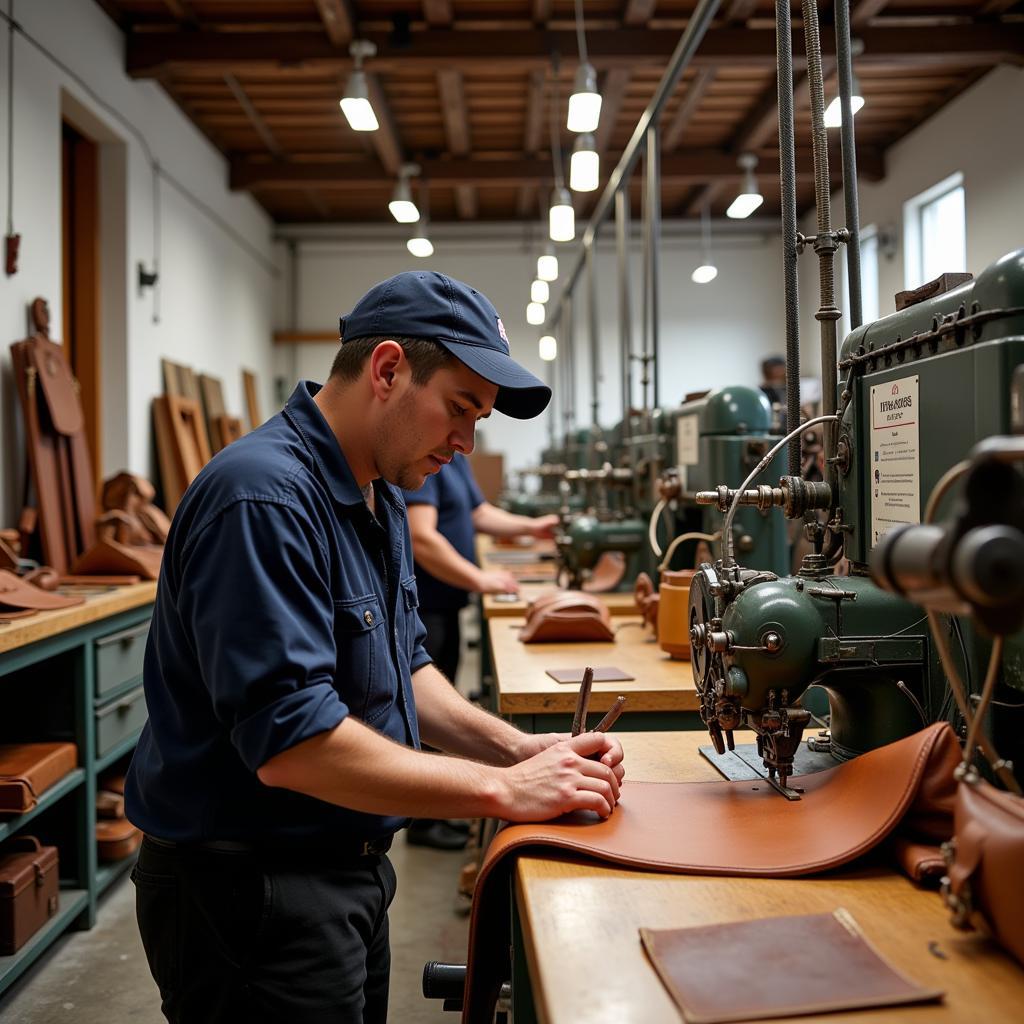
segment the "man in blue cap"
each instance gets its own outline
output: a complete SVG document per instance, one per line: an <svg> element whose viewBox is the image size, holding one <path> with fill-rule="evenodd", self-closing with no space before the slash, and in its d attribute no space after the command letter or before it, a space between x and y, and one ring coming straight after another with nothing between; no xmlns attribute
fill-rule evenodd
<svg viewBox="0 0 1024 1024"><path fill-rule="evenodd" d="M325 386L301 382L280 414L218 454L196 478L177 509L164 556L143 674L150 717L131 764L126 791L128 817L146 833L134 875L140 931L165 1014L170 1021L386 1022L389 964L387 913L396 882L387 854L393 834L411 817L543 820L577 808L612 814L623 772L621 746L603 734L528 736L456 694L425 652L402 487L414 489L455 455L472 450L476 422L495 408L520 419L540 414L550 399L549 389L512 360L503 326L489 300L469 286L437 273L403 273L372 288L341 323L342 343ZM423 753L421 741L456 756Z"/></svg>

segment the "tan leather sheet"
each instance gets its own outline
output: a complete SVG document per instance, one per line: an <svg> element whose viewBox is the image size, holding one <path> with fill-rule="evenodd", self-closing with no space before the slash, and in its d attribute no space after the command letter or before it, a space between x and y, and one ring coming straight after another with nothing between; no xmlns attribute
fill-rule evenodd
<svg viewBox="0 0 1024 1024"><path fill-rule="evenodd" d="M20 578L8 570L0 570L0 617L10 618L25 614L32 614L38 611L55 610L83 604L84 598L66 596L46 591L35 585Z"/></svg>
<svg viewBox="0 0 1024 1024"><path fill-rule="evenodd" d="M648 870L691 874L789 877L813 874L847 864L885 841L898 827L916 842L938 842L952 834L952 814L955 792L954 770L960 759L960 748L950 727L941 723L847 763L799 780L805 794L801 801L788 802L765 783L743 782L671 783L623 783L619 806L606 822L586 812L544 823L508 826L498 833L488 850L479 877L472 912L463 1022L490 1022L500 984L509 977L509 880L515 853L559 849L613 863Z"/></svg>

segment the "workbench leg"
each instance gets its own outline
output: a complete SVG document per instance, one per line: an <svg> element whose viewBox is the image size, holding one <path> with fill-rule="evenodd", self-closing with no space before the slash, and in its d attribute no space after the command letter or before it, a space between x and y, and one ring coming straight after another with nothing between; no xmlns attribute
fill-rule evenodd
<svg viewBox="0 0 1024 1024"><path fill-rule="evenodd" d="M515 884L513 880L510 884L509 898L511 907L512 937L511 1018L510 1024L536 1024L537 1018L534 1003L529 969L515 893Z"/></svg>
<svg viewBox="0 0 1024 1024"><path fill-rule="evenodd" d="M74 692L75 712L75 731L82 765L86 771L85 783L78 795L76 834L80 887L88 890L88 903L73 925L77 929L92 929L96 920L98 895L97 876L97 851L95 837L96 772L95 725L93 694L95 686L94 644L90 639L76 652Z"/></svg>

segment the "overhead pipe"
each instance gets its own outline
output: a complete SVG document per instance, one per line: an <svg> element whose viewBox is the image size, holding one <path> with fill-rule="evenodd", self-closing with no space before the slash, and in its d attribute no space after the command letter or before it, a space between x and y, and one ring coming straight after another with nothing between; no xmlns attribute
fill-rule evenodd
<svg viewBox="0 0 1024 1024"><path fill-rule="evenodd" d="M622 420L623 442L628 442L632 433L631 415L632 405L632 363L633 359L632 340L632 315L629 248L630 238L630 211L628 190L621 189L615 193L615 209L617 272L619 287L618 309L619 313L620 365L622 376Z"/></svg>
<svg viewBox="0 0 1024 1024"><path fill-rule="evenodd" d="M598 303L595 268L595 247L592 243L586 250L586 277L588 297L588 330L590 354L591 386L591 427L595 439L600 428L598 416L599 402L599 387L601 379L600 366L600 349Z"/></svg>
<svg viewBox="0 0 1024 1024"><path fill-rule="evenodd" d="M849 0L835 0L834 9L839 91L842 122L840 131L843 172L843 187L847 237L847 274L851 330L856 330L863 323L858 187L854 124L854 117L851 104L852 90L852 55Z"/></svg>
<svg viewBox="0 0 1024 1024"><path fill-rule="evenodd" d="M645 364L645 375L651 381L651 398L648 406L645 392L645 410L653 411L658 408L660 396L659 383L660 328L659 279L661 230L660 175L660 152L657 120L650 122L646 132L645 184L646 194L644 226L647 252L646 267L646 296L649 324L647 357L652 368L649 374Z"/></svg>
<svg viewBox="0 0 1024 1024"><path fill-rule="evenodd" d="M800 396L799 392L800 350L797 223L792 45L790 0L776 0L777 76L782 243L785 308L787 421L787 432L800 423ZM799 476L801 467L801 433L796 433L787 448L789 475Z"/></svg>

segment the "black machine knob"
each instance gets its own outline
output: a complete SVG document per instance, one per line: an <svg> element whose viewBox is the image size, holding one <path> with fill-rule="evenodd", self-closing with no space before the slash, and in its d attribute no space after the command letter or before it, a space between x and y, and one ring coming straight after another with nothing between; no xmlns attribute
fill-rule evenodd
<svg viewBox="0 0 1024 1024"><path fill-rule="evenodd" d="M465 988L467 969L466 965L429 961L424 966L422 980L422 992L425 997L433 999L456 1000L461 1004Z"/></svg>

